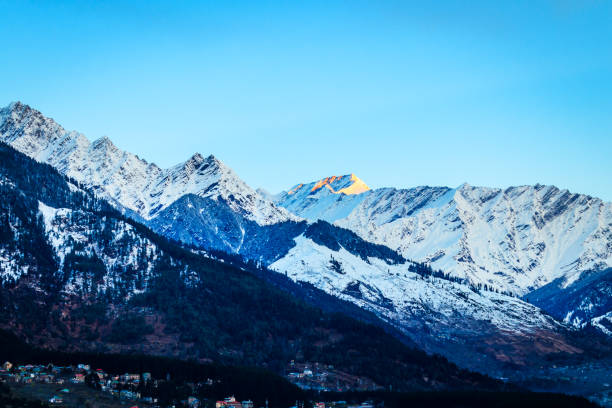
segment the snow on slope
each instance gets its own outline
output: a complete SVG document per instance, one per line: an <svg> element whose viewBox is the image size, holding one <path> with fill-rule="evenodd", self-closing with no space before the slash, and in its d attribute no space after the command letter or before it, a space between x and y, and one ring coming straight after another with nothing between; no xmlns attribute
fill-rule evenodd
<svg viewBox="0 0 612 408"><path fill-rule="evenodd" d="M543 328L553 328L557 326L553 319L543 313L537 308L519 299L492 292L476 292L466 285L442 279L423 277L408 270L408 264L390 265L377 258L370 258L366 261L342 248L338 251L333 251L326 247L317 244L303 235L295 239L297 245L283 258L272 264L269 268L285 274L295 281L308 282L330 294L355 303L368 309L374 310L396 321L409 320L409 316L428 309L436 312L438 318L450 322L456 320L458 314L466 318L489 321L500 329L525 332ZM340 264L340 271L332 266L331 259Z"/></svg>
<svg viewBox="0 0 612 408"><path fill-rule="evenodd" d="M580 278L567 285L567 279L558 279L526 295L524 299L537 306L559 320L577 327L583 327L608 313L612 313L612 268L599 271L586 271L581 274Z"/></svg>
<svg viewBox="0 0 612 408"><path fill-rule="evenodd" d="M19 257L14 254L9 246L0 245L0 284L9 281L9 280L16 281L23 275L27 274L29 267L20 261ZM9 179L0 174L0 187L6 186L11 188L15 184ZM13 235L19 235L18 226L13 224L8 218L6 221L9 228Z"/></svg>
<svg viewBox="0 0 612 408"><path fill-rule="evenodd" d="M607 335L612 337L612 311L606 314L593 319L592 324Z"/></svg>
<svg viewBox="0 0 612 408"><path fill-rule="evenodd" d="M312 220L320 219L331 222L337 219L346 217L361 201L365 197L362 193L369 191L369 187L353 173L348 175L328 177L308 184L298 184L288 191L272 197L279 203L291 212L305 218Z"/></svg>
<svg viewBox="0 0 612 408"><path fill-rule="evenodd" d="M409 270L410 263L390 265L377 258L363 259L342 248L337 252L316 243L302 235L295 239L296 244L285 257L273 263L270 268L284 274L296 282L306 282L338 298L352 302L360 307L373 312L382 319L388 322L429 352L441 354L461 366L499 376L508 375L506 363L528 366L541 357L538 353L577 352L563 337L564 326L536 307L518 298L494 292L476 290L468 285L430 276L422 276Z"/></svg>
<svg viewBox="0 0 612 408"><path fill-rule="evenodd" d="M420 187L409 189L381 188L345 198L329 194L284 194L279 197L278 204L307 219L324 219L355 232L367 240L388 246L410 259L431 263L432 267L472 281L519 294L523 294L563 276L569 284L579 277L582 271L603 268L612 265L612 204L590 196L569 193L552 186L530 186L512 187L505 190L482 187L473 187L465 184L455 189L440 187Z"/></svg>
<svg viewBox="0 0 612 408"><path fill-rule="evenodd" d="M38 161L50 164L66 175L89 187L93 187L103 197L125 209L133 211L147 221L185 194L192 194L224 201L235 211L262 226L297 218L285 210L277 207L249 187L230 169L212 155L205 158L199 154L193 155L189 160L168 169L163 169L132 154L120 150L106 137L90 142L83 134L65 131L59 124L26 105L16 102L0 111L0 139Z"/></svg>
<svg viewBox="0 0 612 408"><path fill-rule="evenodd" d="M277 198L280 204L301 217L331 221L354 231L364 239L391 247L411 259L430 262L436 268L502 289L522 293L559 276L558 267L569 265L564 277L583 268L605 265L610 259L610 204L603 204L596 218L592 212L599 200L539 186L500 190L462 186L458 189L421 187L407 190L385 189L372 190L354 174L345 176L329 177L307 185L299 185ZM51 119L21 103L15 103L0 111L0 139L39 161L47 162L84 185L93 187L102 196L109 199L121 208L133 211L152 225L159 214L161 224L157 230L180 231L196 236L203 231L218 237L217 224L192 232L193 225L184 216L186 209L179 206L169 219L163 216L172 205L191 194L221 203L235 213L261 226L279 225L284 221L300 219L249 187L228 168L212 156L205 158L197 154L185 162L168 169L162 169L114 146L107 137L91 142L80 133L66 131ZM363 298L373 288L369 296L379 297L383 306L391 304L414 288L392 285L394 277L370 274L358 285ZM300 271L300 265L314 262L312 256L308 262L299 258L308 254L291 252L274 264L277 269ZM208 204L205 209L216 215L226 212ZM328 254L318 251L319 263L328 263ZM236 248L242 248L245 234L242 229ZM276 236L255 231L253 238ZM443 303L427 305L436 313ZM570 240L566 234L578 225L579 234L572 232ZM255 252L262 250L258 240L252 245ZM219 219L220 223L227 227L226 219ZM244 222L237 222L238 228L244 228ZM577 255L583 256L578 262L573 262ZM400 314L393 319L402 319Z"/></svg>
<svg viewBox="0 0 612 408"><path fill-rule="evenodd" d="M59 268L66 276L65 291L69 293L80 293L99 283L98 290L103 291L111 290L123 285L129 280L131 285L126 292L127 297L142 292L153 277L153 270L159 251L155 244L140 236L131 225L119 221L112 229L112 240L108 245L122 250L115 251L103 246L96 236L97 228L93 227L93 222L106 222L106 219L99 220L87 213L64 208L53 208L39 201L39 212L42 216L48 241L51 245L55 254L59 259ZM74 273L64 261L69 254L97 258L106 271L97 277L92 272L86 273ZM139 275L134 280L127 279L126 272ZM99 278L101 282L95 282Z"/></svg>

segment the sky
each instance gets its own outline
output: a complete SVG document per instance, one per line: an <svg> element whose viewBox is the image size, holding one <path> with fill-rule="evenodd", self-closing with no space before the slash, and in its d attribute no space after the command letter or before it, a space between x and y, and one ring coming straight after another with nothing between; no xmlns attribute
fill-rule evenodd
<svg viewBox="0 0 612 408"><path fill-rule="evenodd" d="M45 113L68 129L80 131L92 140L106 135L117 145L165 168L183 161L196 152L216 155L250 185L276 192L327 176L354 173L372 187L469 184L496 187L539 183L549 184L612 201L612 2L601 0L517 1L496 2L484 1L244 1L0 1L0 106L19 100Z"/></svg>

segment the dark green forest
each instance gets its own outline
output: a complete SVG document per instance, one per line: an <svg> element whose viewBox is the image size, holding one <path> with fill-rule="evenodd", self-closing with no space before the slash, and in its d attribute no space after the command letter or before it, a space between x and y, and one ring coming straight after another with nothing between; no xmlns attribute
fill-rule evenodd
<svg viewBox="0 0 612 408"><path fill-rule="evenodd" d="M146 392L169 404L191 395L186 383L202 382L209 378L215 380L213 386L201 387L197 396L202 400L214 401L234 394L239 400L252 399L258 407L268 400L271 407L288 407L296 401L343 401L357 403L369 400L393 408L407 407L426 408L440 407L475 408L510 408L515 407L532 408L597 407L583 398L558 394L511 391L498 392L469 390L459 391L413 392L409 393L383 392L316 393L301 390L276 374L259 368L206 364L169 358L143 355L111 355L96 353L67 353L31 347L9 332L0 329L0 361L9 360L16 364L51 364L63 366L85 363L113 374L150 372L155 379L163 379L162 385L156 390ZM0 406L32 408L47 406L43 403L28 401L11 396L8 388L0 383Z"/></svg>

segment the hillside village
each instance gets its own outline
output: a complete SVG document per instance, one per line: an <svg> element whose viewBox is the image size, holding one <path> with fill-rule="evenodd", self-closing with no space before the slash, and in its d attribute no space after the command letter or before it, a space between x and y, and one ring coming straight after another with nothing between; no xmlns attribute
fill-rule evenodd
<svg viewBox="0 0 612 408"><path fill-rule="evenodd" d="M0 382L9 385L32 385L37 384L56 385L55 391L49 394L46 400L49 406L68 407L65 401L75 387L86 386L108 396L126 406L133 408L144 407L159 408L166 407L161 402L160 394L164 392L164 384L170 381L168 377L164 379L154 378L149 372L137 373L112 374L84 363L70 366L45 365L37 364L15 365L7 361L0 367ZM221 400L213 401L196 397L203 388L212 386L217 380L208 377L205 381L184 383L193 394L167 407L179 408L255 408L254 402L250 400L239 401L232 395ZM292 372L288 377L306 388L324 390L327 378L336 378L329 375L328 369L314 365L314 372L305 365L292 362L289 367L301 370L300 374ZM294 408L312 407L317 408L374 408L375 404L368 402L352 406L343 401L324 402L320 401L296 401ZM266 400L264 408L270 408ZM344 386L347 380L355 379L344 379Z"/></svg>
<svg viewBox="0 0 612 408"><path fill-rule="evenodd" d="M384 387L365 377L348 374L335 368L333 365L329 365L316 362L299 363L292 360L287 366L285 372L285 376L288 380L302 389L323 392L370 391L379 391L384 390Z"/></svg>

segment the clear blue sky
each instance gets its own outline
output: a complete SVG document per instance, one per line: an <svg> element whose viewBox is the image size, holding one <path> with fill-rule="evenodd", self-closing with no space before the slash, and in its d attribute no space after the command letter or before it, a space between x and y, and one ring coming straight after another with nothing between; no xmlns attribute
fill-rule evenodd
<svg viewBox="0 0 612 408"><path fill-rule="evenodd" d="M166 167L187 159L193 152L212 153L229 165L250 185L276 191L328 175L354 172L373 187L470 184L505 187L510 185L546 183L612 200L612 2L603 0L430 2L388 1L192 2L188 1L94 2L0 0L0 106L19 99L51 116L67 128L79 130L92 139L107 135L119 146Z"/></svg>

